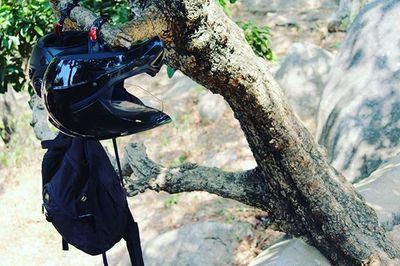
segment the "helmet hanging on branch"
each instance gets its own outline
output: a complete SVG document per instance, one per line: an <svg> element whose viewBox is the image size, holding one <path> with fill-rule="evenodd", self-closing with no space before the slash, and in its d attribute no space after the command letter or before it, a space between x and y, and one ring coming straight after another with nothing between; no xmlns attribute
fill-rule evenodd
<svg viewBox="0 0 400 266"><path fill-rule="evenodd" d="M125 79L141 73L147 73L153 76L158 73L163 63L164 49L162 41L157 37L137 45L128 50L118 52L107 50L99 39L100 28L105 21L100 18L95 20L89 32L71 31L63 32L64 20L68 17L70 12L76 5L76 0L61 11L61 18L54 27L55 31L41 38L34 48L29 64L30 76L37 94L44 97L46 107L49 113L49 120L54 126L67 135L100 139L108 139L140 132L151 129L170 122L172 118L158 109L145 104L135 96L127 92L123 85Z"/></svg>
<svg viewBox="0 0 400 266"><path fill-rule="evenodd" d="M88 44L89 52L78 54L60 54L54 58L48 67L44 77L44 83L42 91L46 107L50 116L50 121L54 126L67 135L98 139L107 139L136 133L151 129L170 122L171 118L166 114L159 110L146 105L136 97L127 92L123 85L125 79L142 73L146 73L153 76L158 73L163 63L164 49L162 41L157 37L153 38L135 46L128 50L115 52L111 51L94 51L96 45L92 44L98 40L93 39L94 34L91 30L90 39Z"/></svg>

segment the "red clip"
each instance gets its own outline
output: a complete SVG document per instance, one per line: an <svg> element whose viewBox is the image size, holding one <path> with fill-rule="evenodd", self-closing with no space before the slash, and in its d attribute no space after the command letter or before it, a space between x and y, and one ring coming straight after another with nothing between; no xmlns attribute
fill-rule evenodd
<svg viewBox="0 0 400 266"><path fill-rule="evenodd" d="M93 27L93 26L90 28L89 35L91 41L96 41L97 39L97 27Z"/></svg>
<svg viewBox="0 0 400 266"><path fill-rule="evenodd" d="M54 27L54 30L57 35L61 35L62 34L62 30L63 26L62 23L58 22L57 22Z"/></svg>

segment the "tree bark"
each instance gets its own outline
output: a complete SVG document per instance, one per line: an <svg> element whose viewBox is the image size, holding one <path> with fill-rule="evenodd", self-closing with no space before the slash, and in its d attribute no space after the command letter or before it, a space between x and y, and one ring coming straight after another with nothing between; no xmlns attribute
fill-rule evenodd
<svg viewBox="0 0 400 266"><path fill-rule="evenodd" d="M135 144L130 144L125 148L127 161L133 175L128 180L128 185L130 196L143 192L147 189L151 189L157 191L164 191L171 194L183 192L198 191L204 191L215 194L222 197L236 200L248 205L265 210L264 205L268 197L265 192L266 181L258 173L257 169L240 172L226 172L216 168L205 167L190 163L186 163L178 167L166 168L150 160L147 155L143 144Z"/></svg>
<svg viewBox="0 0 400 266"><path fill-rule="evenodd" d="M377 263L385 264L394 263L400 256L400 251L394 248L379 225L375 213L335 169L328 164L323 149L316 144L311 135L295 115L286 102L282 93L269 70L268 63L255 55L245 40L242 32L223 12L214 0L132 0L132 5L135 16L133 20L117 29L109 25L104 26L101 31L107 43L113 46L129 47L130 42L147 37L160 36L165 42L167 53L167 63L215 93L221 94L229 104L240 123L258 165L257 169L246 173L232 173L220 176L209 169L190 168L194 174L206 179L208 174L217 176L228 185L229 180L249 180L249 187L255 189L244 191L241 186L247 186L247 182L239 182L240 186L232 186L233 192L229 196L237 192L236 199L268 211L276 226L281 230L291 235L301 237L316 247L335 264L346 265L371 265ZM224 187L212 186L210 182L198 183L189 188L185 174L176 179L171 178L174 185L188 188L187 190L202 189L224 196ZM89 10L79 7L72 10L71 18L80 28L88 29L95 17ZM51 0L56 10L67 1ZM182 191L185 189L174 189L173 191ZM262 198L258 196L262 188ZM158 168L149 163L152 169Z"/></svg>
<svg viewBox="0 0 400 266"><path fill-rule="evenodd" d="M367 3L371 2L371 0L340 0L339 7L335 14L333 16L328 24L328 32L348 31L347 30L361 10Z"/></svg>
<svg viewBox="0 0 400 266"><path fill-rule="evenodd" d="M54 139L56 135L56 133L51 130L47 121L48 120L48 116L41 98L37 95L33 95L29 102L30 108L32 109L32 113L31 126L33 127L36 138L42 141Z"/></svg>

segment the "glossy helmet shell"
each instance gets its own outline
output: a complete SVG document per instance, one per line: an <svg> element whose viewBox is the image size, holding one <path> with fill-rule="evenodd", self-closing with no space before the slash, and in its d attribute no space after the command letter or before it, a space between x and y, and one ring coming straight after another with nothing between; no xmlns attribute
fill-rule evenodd
<svg viewBox="0 0 400 266"><path fill-rule="evenodd" d="M38 95L41 96L41 88L44 74L48 66L51 61L56 55L63 54L70 54L85 53L88 49L87 32L77 31L66 31L60 36L54 33L48 34L39 39L34 47L29 61L29 76L32 82L33 87Z"/></svg>
<svg viewBox="0 0 400 266"><path fill-rule="evenodd" d="M159 71L163 63L164 50L162 41L157 37L133 47L127 51L111 52L86 53L70 55L63 55L55 57L50 64L45 74L42 92L50 118L50 122L67 135L98 139L107 139L136 133L151 129L167 123L171 121L170 117L163 112L145 105L137 98L126 91L122 85L125 79L141 73L147 73L153 76Z"/></svg>

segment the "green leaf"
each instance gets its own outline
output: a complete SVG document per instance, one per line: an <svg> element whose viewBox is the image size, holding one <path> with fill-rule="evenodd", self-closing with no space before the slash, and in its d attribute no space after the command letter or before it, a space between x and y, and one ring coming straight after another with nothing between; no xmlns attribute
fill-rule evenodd
<svg viewBox="0 0 400 266"><path fill-rule="evenodd" d="M227 0L217 0L217 2L223 9L227 16L231 17L231 12L229 7L226 1Z"/></svg>
<svg viewBox="0 0 400 266"><path fill-rule="evenodd" d="M38 26L34 26L34 30L41 36L45 35L44 34L43 30Z"/></svg>
<svg viewBox="0 0 400 266"><path fill-rule="evenodd" d="M269 46L270 44L270 39L271 35L270 31L269 26L259 27L251 22L238 22L237 24L243 29L245 36L246 41L249 43L255 53L259 56L271 61L276 61L276 56L273 52Z"/></svg>
<svg viewBox="0 0 400 266"><path fill-rule="evenodd" d="M173 77L176 71L176 70L169 66L167 66L167 74L170 79Z"/></svg>

